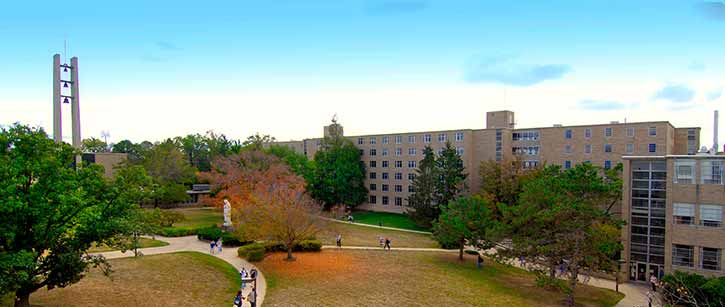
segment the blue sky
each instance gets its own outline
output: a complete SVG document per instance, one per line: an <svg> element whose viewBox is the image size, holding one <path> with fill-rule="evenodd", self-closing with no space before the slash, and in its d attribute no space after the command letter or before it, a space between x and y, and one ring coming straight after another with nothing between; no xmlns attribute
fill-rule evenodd
<svg viewBox="0 0 725 307"><path fill-rule="evenodd" d="M678 126L703 126L703 144L711 144L711 110L719 108L725 112L722 95L725 81L725 5L722 1L444 1L430 0L290 1L129 1L106 3L102 1L17 1L5 3L0 15L0 58L1 125L16 121L51 126L50 92L50 66L52 54L63 51L63 41L68 40L68 55L80 57L83 136L99 136L101 130L111 130L111 139L156 140L173 135L213 130L241 138L256 131L270 133L281 139L316 137L333 113L338 113L348 133L380 133L397 131L483 127L484 112L504 108L514 110L521 126L547 126L551 124L601 123L611 120L669 120Z"/></svg>

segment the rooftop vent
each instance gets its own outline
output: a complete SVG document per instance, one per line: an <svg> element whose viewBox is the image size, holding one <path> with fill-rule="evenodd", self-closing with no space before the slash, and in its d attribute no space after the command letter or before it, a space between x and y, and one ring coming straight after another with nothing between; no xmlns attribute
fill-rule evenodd
<svg viewBox="0 0 725 307"><path fill-rule="evenodd" d="M618 124L621 122L617 121L610 121L610 124Z"/></svg>
<svg viewBox="0 0 725 307"><path fill-rule="evenodd" d="M562 124L554 124L553 127L562 127Z"/></svg>

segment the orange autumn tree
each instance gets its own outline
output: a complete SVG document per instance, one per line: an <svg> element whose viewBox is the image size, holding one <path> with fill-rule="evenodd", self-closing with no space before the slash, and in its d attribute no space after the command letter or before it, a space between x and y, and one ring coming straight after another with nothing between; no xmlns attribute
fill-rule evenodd
<svg viewBox="0 0 725 307"><path fill-rule="evenodd" d="M292 248L303 240L313 237L322 230L323 221L320 217L322 207L307 194L303 178L291 172L288 166L276 158L258 151L251 151L224 158L215 163L211 172L203 175L221 190L215 195L216 203L220 203L222 199L228 198L234 209L232 218L238 232L247 239L252 239L279 242L286 248L288 255L287 260L293 260Z"/></svg>

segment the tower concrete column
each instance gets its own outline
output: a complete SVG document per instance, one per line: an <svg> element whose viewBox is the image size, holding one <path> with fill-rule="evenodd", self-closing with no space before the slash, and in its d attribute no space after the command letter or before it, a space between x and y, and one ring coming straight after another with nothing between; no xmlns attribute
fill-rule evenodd
<svg viewBox="0 0 725 307"><path fill-rule="evenodd" d="M61 66L60 58L60 54L55 54L53 58L53 96L52 100L53 106L53 139L57 142L62 142L62 126L61 105L62 101L61 96L61 82L60 84L61 77L60 64Z"/></svg>
<svg viewBox="0 0 725 307"><path fill-rule="evenodd" d="M78 58L74 56L71 60L71 89L72 95L71 107L72 135L72 145L77 148L81 148L81 138L80 121L79 98L79 91L78 68Z"/></svg>

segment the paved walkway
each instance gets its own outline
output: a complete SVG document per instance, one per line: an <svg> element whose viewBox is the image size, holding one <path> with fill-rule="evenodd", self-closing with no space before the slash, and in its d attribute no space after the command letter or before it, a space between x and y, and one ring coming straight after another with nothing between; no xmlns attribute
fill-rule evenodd
<svg viewBox="0 0 725 307"><path fill-rule="evenodd" d="M339 223L355 225L360 226L369 227L379 229L384 229L398 231L399 231L422 234L428 234L428 235L432 234L431 232L421 231L412 230L392 227L374 225L361 223L349 222L347 221L330 218L324 218L322 219L326 220Z"/></svg>
<svg viewBox="0 0 725 307"><path fill-rule="evenodd" d="M447 252L458 253L460 250L452 250L436 248L419 248L397 247L393 247L389 250L394 251L407 251L430 252ZM329 249L331 250L336 249L359 250L368 250L387 251L387 249L383 249L379 247L363 246L346 246L338 247L335 245L323 245L321 249Z"/></svg>
<svg viewBox="0 0 725 307"><path fill-rule="evenodd" d="M198 240L196 236L176 237L162 237L156 236L155 239L169 243L167 246L138 249L145 255L149 255L169 253L185 251L193 251L205 253L209 254L209 243L207 242ZM229 263L235 267L238 272L241 268L252 269L256 267L242 258L238 257L236 248L223 248L222 253L216 253L215 256ZM257 306L262 306L266 292L266 281L264 276L261 271L257 269L258 273L257 278ZM118 250L109 252L97 253L104 256L108 259L112 259L129 257L133 257L133 252L129 251L122 253ZM245 297L251 291L251 287L247 284L243 293ZM245 301L243 306L250 306L249 302ZM229 298L230 306L233 301L233 297Z"/></svg>

